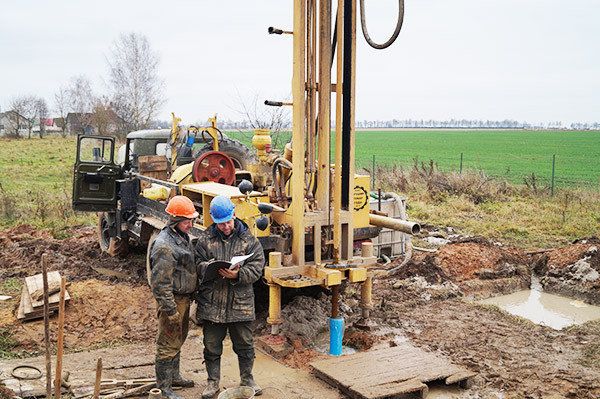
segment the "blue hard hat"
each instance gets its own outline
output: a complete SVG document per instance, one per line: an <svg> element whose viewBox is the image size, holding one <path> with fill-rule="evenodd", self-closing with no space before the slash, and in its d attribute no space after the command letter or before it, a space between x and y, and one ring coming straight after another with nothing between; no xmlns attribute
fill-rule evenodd
<svg viewBox="0 0 600 399"><path fill-rule="evenodd" d="M210 208L210 214L215 224L216 223L222 223L226 222L230 220L234 217L234 205L228 197L224 196L217 196L211 201Z"/></svg>

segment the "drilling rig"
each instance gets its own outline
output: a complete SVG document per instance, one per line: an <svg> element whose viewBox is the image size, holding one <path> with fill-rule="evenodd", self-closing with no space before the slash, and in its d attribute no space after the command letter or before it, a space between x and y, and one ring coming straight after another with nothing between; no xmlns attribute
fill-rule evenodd
<svg viewBox="0 0 600 399"><path fill-rule="evenodd" d="M294 0L293 26L291 30L269 27L270 35L293 35L292 102L265 100L265 106L292 106L292 138L282 151L272 150L270 131L260 129L255 131L252 144L256 152L248 156L231 150L244 145L224 136L217 127L216 116L206 128L188 127L187 132L179 126L179 120L173 114L173 128L169 131L138 131L129 134L120 163L114 157L114 137L82 136L78 137L78 154L74 172L73 208L77 210L100 212L99 238L104 249L124 248L132 241L147 245L169 218L164 211L167 199L180 193L192 199L200 215L191 234L212 225L209 209L210 200L219 195L227 195L236 205L236 217L244 221L259 239L268 256L264 276L269 288L269 315L267 321L275 334L281 322L281 289L320 286L331 290L330 354L340 355L343 321L339 316L340 287L343 282L361 284L362 324L368 325L374 272L377 262L370 239L376 238L383 227L415 235L421 227L416 223L391 217L370 207L369 194L371 190L369 176L357 174L355 168L355 114L357 0L337 0L337 12L333 12L332 0ZM404 11L403 0L399 1L398 21L392 37L383 44L374 43L368 35L365 19L364 0L360 0L362 30L367 41L374 48L385 48L392 44L400 32ZM170 151L157 154L158 145L143 145L150 138L164 137L163 143ZM207 139L207 145L194 153L192 149L199 133Z"/></svg>

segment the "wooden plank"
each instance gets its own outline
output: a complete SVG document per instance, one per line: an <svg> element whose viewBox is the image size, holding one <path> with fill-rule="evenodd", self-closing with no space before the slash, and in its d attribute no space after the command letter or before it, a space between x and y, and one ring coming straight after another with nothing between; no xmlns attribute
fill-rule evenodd
<svg viewBox="0 0 600 399"><path fill-rule="evenodd" d="M407 342L393 348L386 348L339 357L321 360L311 363L314 371L318 377L335 386L354 399L382 399L410 393L424 395L429 391L426 382L435 381L444 381L451 383L463 381L477 374L453 364L446 359L416 347Z"/></svg>
<svg viewBox="0 0 600 399"><path fill-rule="evenodd" d="M43 293L44 295L42 275L41 273L33 276L26 277L25 282L33 304L35 302L41 302L43 306ZM48 272L48 294L51 295L59 292L60 288L60 275L58 271Z"/></svg>
<svg viewBox="0 0 600 399"><path fill-rule="evenodd" d="M24 283L22 290L21 296L21 300L17 312L17 319L20 320L27 321L36 319L44 317L44 312L43 308L34 309L31 305L31 299L28 292L26 285ZM54 314L58 308L58 303L50 307L50 315Z"/></svg>
<svg viewBox="0 0 600 399"><path fill-rule="evenodd" d="M158 155L145 155L138 157L138 164L139 172L146 175L146 172L154 172L167 171L168 167L168 161L166 156Z"/></svg>
<svg viewBox="0 0 600 399"><path fill-rule="evenodd" d="M25 278L25 284L27 287L28 293L30 296L30 302L33 310L37 310L43 308L43 298L36 300L31 295L32 292L43 292L43 283L41 274L36 274L38 275L30 276ZM49 287L53 287L58 282L58 290L49 296L49 304L54 305L59 303L59 296L61 276L58 271L48 272L48 281ZM65 294L65 301L69 302L70 296L67 290Z"/></svg>

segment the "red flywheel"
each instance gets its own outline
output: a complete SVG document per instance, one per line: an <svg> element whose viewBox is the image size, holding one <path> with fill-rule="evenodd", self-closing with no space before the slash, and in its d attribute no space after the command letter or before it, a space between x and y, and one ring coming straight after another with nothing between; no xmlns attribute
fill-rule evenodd
<svg viewBox="0 0 600 399"><path fill-rule="evenodd" d="M198 157L194 163L192 172L193 180L196 182L210 181L228 185L234 184L235 180L235 166L231 158L225 153L218 151L209 151Z"/></svg>

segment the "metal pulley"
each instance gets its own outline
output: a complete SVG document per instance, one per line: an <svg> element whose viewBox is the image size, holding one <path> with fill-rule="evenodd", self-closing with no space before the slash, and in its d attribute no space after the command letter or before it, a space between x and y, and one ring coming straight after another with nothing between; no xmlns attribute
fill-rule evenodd
<svg viewBox="0 0 600 399"><path fill-rule="evenodd" d="M233 185L235 181L235 166L232 159L225 153L218 151L209 151L199 156L194 163L192 171L193 180L196 182L210 181L228 185Z"/></svg>

